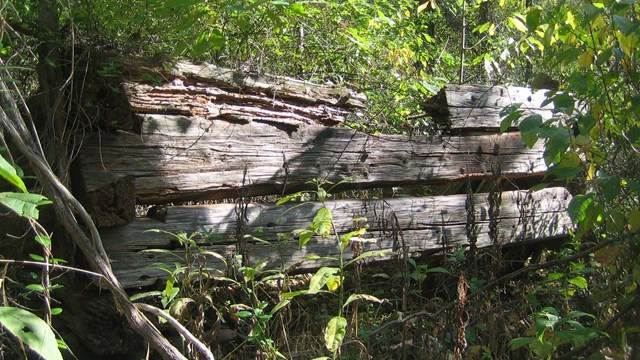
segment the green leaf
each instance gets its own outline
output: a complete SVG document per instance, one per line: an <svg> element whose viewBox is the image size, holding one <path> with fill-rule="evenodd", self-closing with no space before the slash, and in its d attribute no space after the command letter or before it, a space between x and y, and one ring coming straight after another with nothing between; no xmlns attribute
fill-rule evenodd
<svg viewBox="0 0 640 360"><path fill-rule="evenodd" d="M347 320L343 317L337 316L331 319L328 323L325 329L324 335L326 348L334 354L340 347L346 333Z"/></svg>
<svg viewBox="0 0 640 360"><path fill-rule="evenodd" d="M54 315L58 315L62 313L63 311L63 309L61 308L51 308L51 314Z"/></svg>
<svg viewBox="0 0 640 360"><path fill-rule="evenodd" d="M508 112L506 116L502 120L500 123L500 132L504 132L508 130L509 130L509 128L513 126L513 122L518 120L522 115L522 111L518 110L515 110ZM514 107L515 106L520 107L521 104L515 104L510 106L510 107Z"/></svg>
<svg viewBox="0 0 640 360"><path fill-rule="evenodd" d="M317 293L320 289L326 285L328 279L339 271L337 268L327 267L322 267L314 274L310 280L308 293L313 294Z"/></svg>
<svg viewBox="0 0 640 360"><path fill-rule="evenodd" d="M340 241L342 249L346 248L346 247L349 243L350 239L355 236L359 236L365 234L366 232L366 228L360 228L360 229L344 234L340 236Z"/></svg>
<svg viewBox="0 0 640 360"><path fill-rule="evenodd" d="M44 290L44 289L43 285L39 284L30 284L26 286L26 289L33 291L39 292L43 292Z"/></svg>
<svg viewBox="0 0 640 360"><path fill-rule="evenodd" d="M579 194L574 196L569 204L568 208L568 212L571 219L574 223L578 223L586 218L588 207L593 203L594 199L592 194L587 195Z"/></svg>
<svg viewBox="0 0 640 360"><path fill-rule="evenodd" d="M298 245L301 247L305 246L310 240L313 237L314 233L313 231L307 229L303 229L297 234L299 237Z"/></svg>
<svg viewBox="0 0 640 360"><path fill-rule="evenodd" d="M540 16L541 12L540 9L534 8L529 11L526 16L526 24L529 31L532 31L536 29L540 24Z"/></svg>
<svg viewBox="0 0 640 360"><path fill-rule="evenodd" d="M529 31L527 27L521 18L516 16L514 16L508 18L509 24L510 24L518 30L525 33Z"/></svg>
<svg viewBox="0 0 640 360"><path fill-rule="evenodd" d="M51 245L51 240L49 236L43 235L38 235L34 237L35 241L46 247L50 247Z"/></svg>
<svg viewBox="0 0 640 360"><path fill-rule="evenodd" d="M545 147L544 155L546 164L555 164L559 163L565 153L570 145L570 138L568 133L565 129L559 136L554 136L549 138Z"/></svg>
<svg viewBox="0 0 640 360"><path fill-rule="evenodd" d="M325 207L324 207L319 210L314 218L312 223L309 229L314 231L318 235L322 236L324 238L328 237L331 233L333 216L331 210Z"/></svg>
<svg viewBox="0 0 640 360"><path fill-rule="evenodd" d="M46 197L37 194L23 193L2 192L0 195L0 204L4 205L16 213L20 216L30 218L37 220L39 216L38 206L44 205L52 203Z"/></svg>
<svg viewBox="0 0 640 360"><path fill-rule="evenodd" d="M509 346L514 350L519 348L530 344L537 339L533 337L520 337L522 338L517 338L513 339L509 342Z"/></svg>
<svg viewBox="0 0 640 360"><path fill-rule="evenodd" d="M622 16L616 15L613 16L613 21L616 26L621 30L624 35L629 35L635 31L638 27L639 25L628 19Z"/></svg>
<svg viewBox="0 0 640 360"><path fill-rule="evenodd" d="M523 142L530 148L534 146L538 139L539 130L542 123L542 117L536 114L528 116L520 122L519 128Z"/></svg>
<svg viewBox="0 0 640 360"><path fill-rule="evenodd" d="M25 185L22 180L17 174L15 169L4 157L0 156L0 176L18 188L24 193L28 193Z"/></svg>
<svg viewBox="0 0 640 360"><path fill-rule="evenodd" d="M30 348L46 360L62 360L63 358L58 348L55 336L51 328L41 319L35 315L25 310L11 307L0 307L0 323L10 332Z"/></svg>
<svg viewBox="0 0 640 360"><path fill-rule="evenodd" d="M276 205L280 205L285 203L296 199L302 196L303 194L303 192L295 192L297 193L290 194L286 196L283 197L276 202Z"/></svg>
<svg viewBox="0 0 640 360"><path fill-rule="evenodd" d="M567 281L571 284L572 284L581 289L587 289L588 285L587 281L584 277L580 276L576 276L576 277L571 278Z"/></svg>
<svg viewBox="0 0 640 360"><path fill-rule="evenodd" d="M248 318L253 316L253 313L249 311L245 310L241 310L243 311L239 311L236 313L234 314L241 318Z"/></svg>
<svg viewBox="0 0 640 360"><path fill-rule="evenodd" d="M366 294L352 294L348 298L343 305L343 309L344 308L350 303L356 300L360 300L372 302L377 303L381 303L384 301L374 296Z"/></svg>
<svg viewBox="0 0 640 360"><path fill-rule="evenodd" d="M571 96L565 93L561 93L556 95L552 98L554 105L554 112L563 112L566 114L572 114L575 108L575 99Z"/></svg>

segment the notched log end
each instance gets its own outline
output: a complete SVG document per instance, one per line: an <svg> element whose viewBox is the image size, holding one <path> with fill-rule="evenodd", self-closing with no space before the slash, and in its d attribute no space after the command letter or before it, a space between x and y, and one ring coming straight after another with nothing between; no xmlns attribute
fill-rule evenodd
<svg viewBox="0 0 640 360"><path fill-rule="evenodd" d="M423 105L425 112L432 117L434 121L441 126L448 127L450 124L450 115L449 106L447 102L447 87L445 86L435 95L426 101Z"/></svg>
<svg viewBox="0 0 640 360"><path fill-rule="evenodd" d="M81 202L91 216L97 227L101 228L125 225L132 221L135 217L135 185L134 178L130 176L118 177L112 182L102 187L87 192L85 185L74 180L74 186Z"/></svg>

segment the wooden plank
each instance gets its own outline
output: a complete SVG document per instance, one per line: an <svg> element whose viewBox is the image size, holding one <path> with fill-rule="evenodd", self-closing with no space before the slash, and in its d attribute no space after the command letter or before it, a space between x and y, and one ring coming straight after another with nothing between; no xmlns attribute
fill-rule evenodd
<svg viewBox="0 0 640 360"><path fill-rule="evenodd" d="M412 253L468 245L465 227L467 220L465 205L466 195L443 196L362 201L356 200L326 201L326 206L332 211L336 232L343 234L361 227L368 227L367 233L360 237L371 241L362 244L365 251L374 250L397 249L402 240ZM207 250L215 251L231 259L236 250L235 243L237 217L233 203L212 205L184 206L169 207L165 223L149 218L137 219L127 226L101 230L103 243L112 260L112 267L126 287L152 284L164 275L162 271L150 268L153 263L162 262L174 263L177 259L168 254L141 251L155 248L168 249L180 249L176 238L164 233L153 233L144 231L154 228L175 233L201 231L210 234L209 239L196 238L198 244ZM335 238L322 239L316 235L304 248L299 248L293 234L295 230L308 227L322 204L311 203L281 205L249 204L245 216L245 233L269 242L269 246L258 241L248 240L248 249L251 263L266 261L266 269L311 268L334 263L328 260L307 260L308 256L335 257L339 254ZM504 244L522 241L554 238L566 235L571 222L565 210L572 196L563 188L551 188L531 193L526 191L503 192L499 217L499 242ZM474 198L479 248L491 244L488 234L489 215L486 194L476 194ZM222 271L223 263L210 257L207 265ZM344 254L346 260L354 257L350 248Z"/></svg>
<svg viewBox="0 0 640 360"><path fill-rule="evenodd" d="M451 130L460 131L466 131L479 129L497 131L500 127L501 120L500 113L504 107L517 103L521 103L520 109L523 115L521 119L534 114L540 115L544 120L552 118L553 105L549 104L543 107L542 103L546 100L545 94L550 90L539 90L533 93L530 88L518 87L470 85L454 85L450 84L445 87L427 103L427 110L433 117L436 122ZM517 126L519 122L513 122L512 130Z"/></svg>
<svg viewBox="0 0 640 360"><path fill-rule="evenodd" d="M459 137L438 137L410 138L398 135L369 135L354 130L323 127L311 125L285 129L267 124L253 123L243 125L181 116L159 115L146 115L142 125L142 134L121 132L93 137L85 141L79 155L79 174L87 192L94 191L121 177L132 176L135 183L135 194L138 203L158 203L197 199L235 197L242 191L251 195L279 194L308 187L305 183L312 179L319 178L335 182L350 177L354 179L342 188L355 188L440 183L457 179L490 177L493 164L500 162L503 176L520 177L543 174L546 168L543 158L543 144L539 143L532 149L527 148L517 134L487 135Z"/></svg>

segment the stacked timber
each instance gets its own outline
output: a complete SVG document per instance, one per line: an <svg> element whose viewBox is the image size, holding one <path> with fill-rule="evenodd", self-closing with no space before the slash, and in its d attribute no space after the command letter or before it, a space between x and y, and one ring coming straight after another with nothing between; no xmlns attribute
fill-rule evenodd
<svg viewBox="0 0 640 360"><path fill-rule="evenodd" d="M138 122L137 131L114 131L93 136L85 141L78 162L78 190L99 226L114 269L125 287L150 285L167 275L152 264L173 262L185 255L183 246L171 233L200 233L195 239L212 271L223 271L225 265L214 253L230 260L242 254L244 264L262 263L265 269L309 269L334 262L339 253L337 240L314 235L304 247L298 247L297 230L308 228L322 203L273 205L249 203L253 195L282 195L309 188L309 179L342 182L340 190L416 185L424 185L492 178L497 168L504 179L540 176L546 171L542 143L528 149L517 133L499 134L499 106L514 101L507 93L531 98L530 111L546 114L548 108L534 108L538 98L525 89L505 88L507 92L496 92L494 88L448 86L431 102L439 106L433 116L440 121L456 117L441 110L458 103L483 114L459 126L488 129L487 133L410 138L398 135L373 135L346 128L330 127L363 108L365 97L346 89L289 79L238 73L208 65L181 63L162 73L164 81L152 84L124 81L129 104ZM504 244L566 236L570 222L565 210L571 196L562 187L535 192L515 191L503 193L499 212L494 217L486 194L474 194L471 209L466 195L457 195L375 200L337 200L324 203L332 213L339 236L361 227L368 230L353 241L359 242L358 251L379 251L388 258L401 247L411 252L435 251L469 244L465 227L469 210L475 213L478 246L489 246L488 223L500 223L499 241ZM134 204L161 204L237 197L236 204L168 206L162 217L134 218ZM349 247L343 255L346 259L356 256ZM146 232L155 228L164 232Z"/></svg>
<svg viewBox="0 0 640 360"><path fill-rule="evenodd" d="M520 103L519 110L522 114L521 120L530 115L540 115L545 121L553 116L553 108L551 104L543 104L547 98L546 94L549 90L542 89L533 92L528 88L521 87L464 85L454 85L450 84L445 87L435 96L427 102L426 107L435 122L447 131L456 133L476 130L495 131L500 128L501 118L500 112L506 107ZM516 129L519 122L515 121L510 128L511 132Z"/></svg>

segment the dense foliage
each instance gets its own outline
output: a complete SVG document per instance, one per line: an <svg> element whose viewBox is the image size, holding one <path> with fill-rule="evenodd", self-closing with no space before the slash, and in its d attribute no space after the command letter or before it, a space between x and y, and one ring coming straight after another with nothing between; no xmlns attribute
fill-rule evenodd
<svg viewBox="0 0 640 360"><path fill-rule="evenodd" d="M10 80L19 86L11 93L39 99L53 112L72 107L68 100L46 102L42 94L55 88L57 95L69 96L83 87L73 81L72 65L89 52L108 53L168 63L181 59L210 62L227 67L345 85L366 92L371 104L364 117L347 125L364 131L429 135L434 133L423 110L425 101L445 83L509 84L551 89L547 99L555 107L555 118L546 122L536 115L519 120L523 140L530 145L540 140L546 143L545 160L551 169L544 181L569 184L575 196L568 210L576 227L565 247L542 254L548 262L531 267L514 281L493 282L492 274L471 271L464 249L445 256L437 268L410 262L404 274L408 285L418 286L435 273L468 278L470 287L466 356L480 358L506 358L527 355L538 358L623 356L638 337L640 265L640 36L640 10L633 0L562 1L454 0L302 1L272 0L217 1L195 0L74 0L6 0L2 2L0 50L5 83ZM424 343L413 348L455 353L455 331L446 318L446 309L418 292L408 295L417 305L400 311L431 310L425 321L403 328L422 334L414 337ZM275 312L289 302L265 314L268 303L256 297L255 276L246 277L235 282L253 311L240 314L254 318L254 344L272 356L285 356L270 338L275 336ZM73 135L91 126L92 120L78 115L71 126L64 116L50 116L51 122L44 125L55 139L74 150ZM326 347L337 357L347 328L342 295L337 314L325 330ZM368 305L362 319L365 338L388 319L375 317L376 310ZM342 269L331 269L320 275L321 287L332 281L344 282ZM172 281L162 293L164 307L169 306L178 293ZM2 163L6 179L23 184L11 165ZM390 333L388 342L372 337L370 345L383 348L398 341ZM517 105L506 112L505 128L519 117ZM372 295L359 294L363 302L389 296L383 292ZM429 332L444 337L435 347ZM0 306L16 305L3 295ZM202 290L187 289L194 298ZM311 332L319 330L308 325L300 327ZM63 177L65 162L57 164ZM1 272L0 287L8 274ZM485 261L486 271L492 267L491 261ZM295 293L290 298L309 294ZM112 69L104 68L105 77Z"/></svg>

